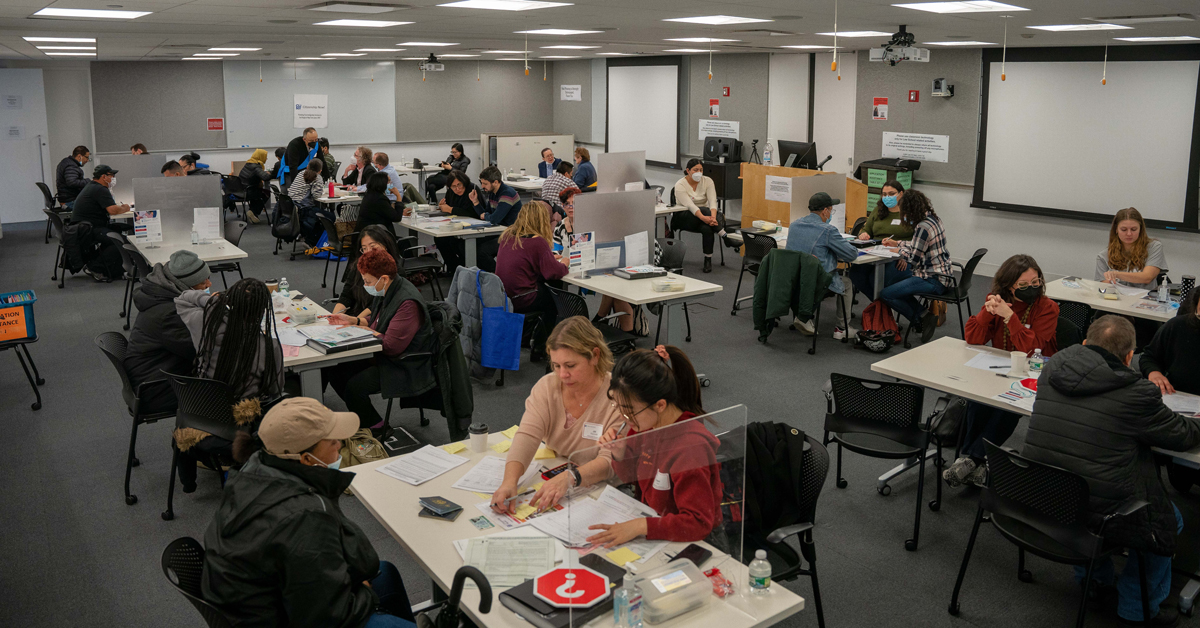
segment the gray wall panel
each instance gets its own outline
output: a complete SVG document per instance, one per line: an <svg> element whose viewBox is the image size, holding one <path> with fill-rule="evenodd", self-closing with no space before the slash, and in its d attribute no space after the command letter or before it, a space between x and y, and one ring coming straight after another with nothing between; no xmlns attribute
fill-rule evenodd
<svg viewBox="0 0 1200 628"><path fill-rule="evenodd" d="M553 66L555 80L550 97L553 99L553 128L556 133L575 135L577 142L603 142L603 138L592 138L592 60L570 60L568 61L556 61ZM581 101L562 101L560 91L560 85L582 85Z"/></svg>
<svg viewBox="0 0 1200 628"><path fill-rule="evenodd" d="M220 62L99 62L91 63L91 81L97 152L125 152L133 143L142 143L152 150L178 150L226 147L225 131L207 131L206 118L225 118L222 67Z"/></svg>
<svg viewBox="0 0 1200 628"><path fill-rule="evenodd" d="M544 133L553 123L551 91L557 92L553 66L549 66L547 80L543 81L541 63L531 62L530 76L525 76L522 62L484 61L480 62L447 59L443 72L428 72L424 83L417 62L397 62L395 78L396 106L396 141L401 142L475 139L482 133Z"/></svg>
<svg viewBox="0 0 1200 628"><path fill-rule="evenodd" d="M712 97L720 100L720 120L739 121L740 140L744 142L743 158L748 158L752 139L760 139L760 153L766 141L768 96L769 54L750 54L716 54L712 55L713 80L708 79L708 57L704 55L691 55L687 57L690 67L687 71L689 83L685 140L681 145L685 154L699 156L703 150L703 143L698 137L699 119L708 119L708 102ZM722 87L731 87L731 97L722 96Z"/></svg>

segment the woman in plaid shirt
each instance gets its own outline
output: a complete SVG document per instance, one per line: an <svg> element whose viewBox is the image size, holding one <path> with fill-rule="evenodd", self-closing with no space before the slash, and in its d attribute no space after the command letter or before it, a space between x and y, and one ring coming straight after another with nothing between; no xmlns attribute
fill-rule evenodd
<svg viewBox="0 0 1200 628"><path fill-rule="evenodd" d="M899 254L894 273L887 277L887 286L880 294L880 298L891 308L906 318L922 335L923 343L931 340L937 325L935 316L916 300L915 294L943 294L952 272L944 229L928 198L919 191L909 190L902 196L898 205L902 223L915 229L911 241L901 242L885 237L882 243Z"/></svg>

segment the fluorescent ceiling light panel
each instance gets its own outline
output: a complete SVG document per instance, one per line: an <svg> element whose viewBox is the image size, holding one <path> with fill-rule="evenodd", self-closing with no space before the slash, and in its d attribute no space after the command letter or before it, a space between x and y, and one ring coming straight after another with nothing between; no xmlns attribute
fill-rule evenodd
<svg viewBox="0 0 1200 628"><path fill-rule="evenodd" d="M523 54L527 51L503 50L490 50L482 52L485 54Z"/></svg>
<svg viewBox="0 0 1200 628"><path fill-rule="evenodd" d="M551 46L542 46L541 49L563 49L574 50L597 49L602 46L597 45L555 45Z"/></svg>
<svg viewBox="0 0 1200 628"><path fill-rule="evenodd" d="M425 61L428 59L425 57L405 57L407 58L402 58L399 60L414 61Z"/></svg>
<svg viewBox="0 0 1200 628"><path fill-rule="evenodd" d="M571 6L573 3L547 2L531 0L460 0L460 1L437 5L439 7L473 9L520 11L567 6Z"/></svg>
<svg viewBox="0 0 1200 628"><path fill-rule="evenodd" d="M196 53L192 56L201 57L225 57L240 56L239 53Z"/></svg>
<svg viewBox="0 0 1200 628"><path fill-rule="evenodd" d="M599 56L634 56L635 53L613 52L603 52L599 53L595 53Z"/></svg>
<svg viewBox="0 0 1200 628"><path fill-rule="evenodd" d="M366 53L324 53L320 56L327 57L352 57L365 56Z"/></svg>
<svg viewBox="0 0 1200 628"><path fill-rule="evenodd" d="M1166 15L1154 15L1132 16L1109 17L1081 18L1089 21L1128 25L1134 24L1191 21L1195 21L1195 16L1188 14L1170 14Z"/></svg>
<svg viewBox="0 0 1200 628"><path fill-rule="evenodd" d="M313 25L337 26L360 27L370 27L379 28L411 24L414 22L396 21L360 20L352 19L340 19L316 23Z"/></svg>
<svg viewBox="0 0 1200 628"><path fill-rule="evenodd" d="M522 31L516 31L515 34L528 34L551 35L576 35L601 33L604 31L594 30L583 30L563 29L549 28L547 29L542 29Z"/></svg>
<svg viewBox="0 0 1200 628"><path fill-rule="evenodd" d="M548 59L552 60L557 59L578 59L582 57L578 56L542 56L538 59Z"/></svg>
<svg viewBox="0 0 1200 628"><path fill-rule="evenodd" d="M1200 41L1200 38L1192 36L1164 36L1160 37L1139 37L1113 38L1117 40L1132 42L1158 42L1181 41Z"/></svg>
<svg viewBox="0 0 1200 628"><path fill-rule="evenodd" d="M424 47L442 47L459 45L458 43L436 42L425 42L414 41L410 42L403 42L396 45L401 46Z"/></svg>
<svg viewBox="0 0 1200 628"><path fill-rule="evenodd" d="M840 49L844 48L842 46L822 45L790 45L788 46L781 46L781 48L796 49L800 49L807 50L812 49L827 50L835 48Z"/></svg>
<svg viewBox="0 0 1200 628"><path fill-rule="evenodd" d="M668 41L692 43L708 43L731 42L738 42L742 40L734 39L713 38L701 37L692 37L690 38L673 38L663 40Z"/></svg>
<svg viewBox="0 0 1200 628"><path fill-rule="evenodd" d="M765 22L770 22L774 20L721 15L712 15L710 16L701 16L682 18L672 18L664 19L663 21L681 22L711 25L724 25Z"/></svg>
<svg viewBox="0 0 1200 628"><path fill-rule="evenodd" d="M44 53L48 56L83 56L92 57L96 56L96 53L92 52L50 52Z"/></svg>
<svg viewBox="0 0 1200 628"><path fill-rule="evenodd" d="M850 38L861 37L890 37L891 33L876 31L845 31L843 32L828 32L816 33L817 35L828 36L834 36Z"/></svg>
<svg viewBox="0 0 1200 628"><path fill-rule="evenodd" d="M923 42L927 45L948 46L972 46L997 45L992 42L966 41L946 41L944 42Z"/></svg>
<svg viewBox="0 0 1200 628"><path fill-rule="evenodd" d="M94 9L75 9L48 7L40 10L33 14L33 17L85 18L90 19L133 19L150 14L152 12L139 11L98 10Z"/></svg>
<svg viewBox="0 0 1200 628"><path fill-rule="evenodd" d="M406 49L398 48L393 49L383 48L367 48L365 49L355 49L354 53L355 52L398 52L403 51Z"/></svg>
<svg viewBox="0 0 1200 628"><path fill-rule="evenodd" d="M96 43L96 38L82 38L60 37L23 37L24 40L30 42L50 42L73 43Z"/></svg>
<svg viewBox="0 0 1200 628"><path fill-rule="evenodd" d="M680 48L682 49L674 49L666 50L663 52L689 53L702 53L711 52L707 49Z"/></svg>
<svg viewBox="0 0 1200 628"><path fill-rule="evenodd" d="M325 57L299 57L295 60L332 60L332 59Z"/></svg>
<svg viewBox="0 0 1200 628"><path fill-rule="evenodd" d="M973 13L1007 11L1026 11L1030 9L988 0L970 0L968 1L938 2L932 2L897 4L891 5L896 7L942 14L951 13Z"/></svg>
<svg viewBox="0 0 1200 628"><path fill-rule="evenodd" d="M478 57L481 55L475 54L462 54L450 53L448 54L443 54L439 55L439 58L463 58Z"/></svg>
<svg viewBox="0 0 1200 628"><path fill-rule="evenodd" d="M40 50L86 50L95 51L97 47L93 46L37 46L36 48Z"/></svg>
<svg viewBox="0 0 1200 628"><path fill-rule="evenodd" d="M1096 24L1075 24L1049 25L1029 26L1025 28L1055 32L1088 31L1117 30L1133 28L1128 26L1105 23L1100 23Z"/></svg>
<svg viewBox="0 0 1200 628"><path fill-rule="evenodd" d="M208 51L222 51L220 52L228 51L244 52L254 51L258 51L262 48L209 48Z"/></svg>
<svg viewBox="0 0 1200 628"><path fill-rule="evenodd" d="M189 60L194 61L199 61L203 60L208 61L214 61L214 60L218 61L223 60L219 57L185 57L180 60L187 61Z"/></svg>
<svg viewBox="0 0 1200 628"><path fill-rule="evenodd" d="M306 7L308 10L319 11L348 13L369 14L376 14L390 12L395 10L400 7L389 5L384 5L365 3L343 2L331 2L316 6Z"/></svg>

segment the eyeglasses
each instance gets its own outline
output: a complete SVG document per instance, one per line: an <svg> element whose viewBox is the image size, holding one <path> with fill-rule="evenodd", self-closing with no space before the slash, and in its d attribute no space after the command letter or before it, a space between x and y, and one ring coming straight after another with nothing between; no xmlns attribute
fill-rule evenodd
<svg viewBox="0 0 1200 628"><path fill-rule="evenodd" d="M887 196L890 197L899 195L899 193L895 191L884 191L880 194L883 196Z"/></svg>
<svg viewBox="0 0 1200 628"><path fill-rule="evenodd" d="M626 421L632 421L634 417L648 409L653 404L649 404L636 412L631 414L627 413L625 409L621 407L615 402L610 402L610 407L617 410Z"/></svg>
<svg viewBox="0 0 1200 628"><path fill-rule="evenodd" d="M360 253L366 253L367 251L384 248L383 246L375 242L364 244L360 247Z"/></svg>
<svg viewBox="0 0 1200 628"><path fill-rule="evenodd" d="M1020 289L1031 287L1041 287L1043 284L1040 279L1036 279L1030 282L1019 282L1015 284L1015 288Z"/></svg>

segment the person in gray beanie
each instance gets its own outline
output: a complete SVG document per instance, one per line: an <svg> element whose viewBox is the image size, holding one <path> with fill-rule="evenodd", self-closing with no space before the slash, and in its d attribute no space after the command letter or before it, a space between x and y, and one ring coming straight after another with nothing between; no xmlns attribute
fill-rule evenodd
<svg viewBox="0 0 1200 628"><path fill-rule="evenodd" d="M189 290L208 291L212 284L208 265L191 251L181 250L173 253L165 266L159 262L134 290L133 301L138 313L130 333L127 352L124 364L135 392L140 396L142 414L174 411L177 402L162 372L183 375L192 375L195 356L195 349L189 332L176 310L174 303L176 297Z"/></svg>

